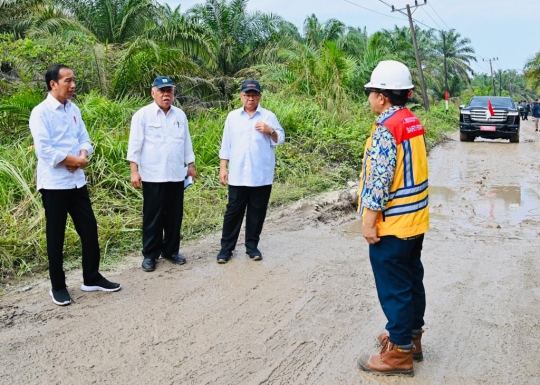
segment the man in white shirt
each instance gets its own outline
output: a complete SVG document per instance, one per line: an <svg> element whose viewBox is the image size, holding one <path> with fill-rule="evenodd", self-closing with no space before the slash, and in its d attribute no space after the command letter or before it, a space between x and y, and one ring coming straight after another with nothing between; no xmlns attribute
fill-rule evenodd
<svg viewBox="0 0 540 385"><path fill-rule="evenodd" d="M84 291L117 291L121 288L120 284L108 281L99 272L100 253L96 220L91 206L83 170L89 163L87 156L93 153L93 148L79 109L70 100L75 92L75 77L71 68L61 65L52 65L46 73L45 78L49 93L46 99L32 110L29 123L34 142L35 152L38 158L37 169L37 189L41 193L46 217L46 234L50 276L52 287L50 294L54 303L61 306L69 305L71 300L65 281L65 274L63 270L63 248L67 215L71 216L82 245L83 284L80 288Z"/></svg>
<svg viewBox="0 0 540 385"><path fill-rule="evenodd" d="M285 133L274 113L261 107L259 103L262 95L259 82L251 78L242 83L240 95L243 107L229 113L225 123L221 147L219 152L220 162L220 169L219 176L221 184L228 185L229 199L224 218L220 252L217 257L217 262L222 264L228 262L237 243L244 215L247 209L245 232L245 241L246 253L250 259L257 261L262 259L262 254L258 248L260 238L266 214L273 181L275 164L275 146L282 144L285 139Z"/></svg>
<svg viewBox="0 0 540 385"><path fill-rule="evenodd" d="M174 83L168 76L159 76L154 80L151 92L154 102L142 108L134 114L131 125L127 158L130 162L131 174L131 183L134 187L143 189L143 229L142 233L143 247L142 251L143 255L142 270L149 272L155 270L157 260L161 256L175 264L184 264L187 260L179 253L180 243L180 234L183 215L184 183L185 177L195 178L196 174L194 163L195 157L189 132L187 117L181 109L173 106L175 87Z"/></svg>

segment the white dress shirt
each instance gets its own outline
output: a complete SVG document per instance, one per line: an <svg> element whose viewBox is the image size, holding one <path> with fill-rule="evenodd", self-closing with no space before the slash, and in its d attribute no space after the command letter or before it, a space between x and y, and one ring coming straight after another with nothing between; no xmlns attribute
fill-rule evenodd
<svg viewBox="0 0 540 385"><path fill-rule="evenodd" d="M275 114L259 105L255 113L250 117L245 111L243 107L229 113L225 123L221 148L219 152L219 158L229 160L228 169L228 181L230 185L254 187L269 185L273 183L275 164L275 154L274 147L283 143L285 139L285 133ZM268 134L264 134L256 130L255 126L260 120L275 130L279 140L275 143Z"/></svg>
<svg viewBox="0 0 540 385"><path fill-rule="evenodd" d="M59 164L69 155L78 157L82 149L86 150L90 156L93 152L93 148L79 109L76 105L67 100L65 105L61 103L49 93L46 99L32 110L29 121L29 125L34 142L34 148L38 159L37 170L37 189L68 189L79 188L87 184L83 169L78 169L74 172L68 171L65 165Z"/></svg>
<svg viewBox="0 0 540 385"><path fill-rule="evenodd" d="M181 109L172 105L167 115L155 102L142 108L134 114L132 119L128 147L127 160L137 164L142 181L149 182L176 182L183 181L186 176L185 165L196 161L189 132L187 117Z"/></svg>

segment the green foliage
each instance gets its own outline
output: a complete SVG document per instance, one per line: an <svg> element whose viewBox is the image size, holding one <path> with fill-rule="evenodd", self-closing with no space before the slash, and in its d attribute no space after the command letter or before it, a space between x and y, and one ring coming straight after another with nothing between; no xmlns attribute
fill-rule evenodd
<svg viewBox="0 0 540 385"><path fill-rule="evenodd" d="M7 74L9 78L18 80L13 82L12 88L18 87L22 84L35 88L46 89L44 75L48 67L54 64L63 64L72 68L76 74L77 88L79 92L87 92L94 87L99 76L95 63L94 46L95 40L81 35L74 37L70 41L66 41L57 36L51 36L41 39L32 39L28 38L16 39L9 35L0 35L0 67L3 73Z"/></svg>
<svg viewBox="0 0 540 385"><path fill-rule="evenodd" d="M248 0L207 0L184 13L150 0L0 0L0 220L0 279L41 271L46 267L45 222L39 194L34 188L35 157L28 128L29 111L44 98L44 73L51 64L61 63L72 67L77 78L77 104L80 108L95 148L86 172L94 208L98 220L101 246L105 263L137 251L140 240L142 194L129 184L129 163L125 160L131 117L136 110L148 103L151 80L158 75L170 75L177 84L177 96L188 116L197 162L198 178L186 194L183 238L189 239L220 227L226 202L226 189L218 183L218 154L225 116L229 110L240 105L234 95L241 80L248 77L261 78L265 91L262 104L276 113L287 134L287 142L276 149L277 159L276 175L271 204L279 205L332 188L342 188L347 180L356 179L360 169L365 142L375 118L361 91L378 62L387 59L401 60L409 66L418 89L418 77L409 28L397 27L369 35L365 29L351 28L334 19L321 23L314 14L307 17L301 35L294 25L273 14L247 11ZM430 95L436 102L430 113L417 111L427 130L427 140L430 147L444 139L444 132L458 128L457 109L452 105L448 116L439 100L445 87L441 60L445 55L449 61L449 84L453 96L491 90L491 78L480 77L467 87L471 49L469 41L453 30L448 33L448 44L441 48L440 39L433 32L418 29L417 34ZM80 243L70 222L66 234L65 254L67 266L78 266L80 257ZM524 80L515 73L501 75L500 83L505 91L519 82L525 90ZM537 86L537 57L529 62L528 83Z"/></svg>
<svg viewBox="0 0 540 385"><path fill-rule="evenodd" d="M276 113L287 134L287 143L277 148L277 162L275 183L270 205L280 205L333 188L342 188L347 180L356 179L360 169L364 146L375 116L366 105L352 102L347 110L331 111L321 106L316 99L305 96L289 96L265 92L262 104ZM93 206L99 225L100 240L104 263L108 263L131 253L136 253L141 241L142 193L129 184L129 164L125 160L131 115L139 108L148 103L148 100L129 98L112 100L93 92L77 100L96 150L86 171ZM4 222L0 230L0 279L42 271L46 266L45 222L40 197L34 186L35 156L30 141L26 139L0 146L0 218ZM190 130L197 159L198 179L186 193L184 222L182 234L186 240L220 228L226 203L226 189L218 183L219 149L223 126L227 111L219 110L208 110L189 116ZM444 113L444 106L434 106L431 113L418 112L427 129L429 145L433 145L443 139L443 132L457 128L457 113L454 106L449 116ZM80 241L70 221L66 232L65 253L68 266L78 266L80 262Z"/></svg>

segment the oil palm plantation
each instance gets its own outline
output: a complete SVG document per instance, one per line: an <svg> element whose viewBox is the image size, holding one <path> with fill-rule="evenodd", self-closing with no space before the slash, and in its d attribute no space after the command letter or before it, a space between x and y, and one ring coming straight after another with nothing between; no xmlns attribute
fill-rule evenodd
<svg viewBox="0 0 540 385"><path fill-rule="evenodd" d="M433 38L432 42L433 56L430 64L437 67L442 75L450 78L456 76L467 84L470 84L470 77L474 72L470 66L471 62L476 60L474 48L471 45L470 39L462 37L454 28L448 31L440 31L430 30L429 33Z"/></svg>
<svg viewBox="0 0 540 385"><path fill-rule="evenodd" d="M231 99L232 93L237 84L236 77L241 77L241 71L247 69L258 62L266 47L272 42L275 35L283 22L282 18L273 14L247 11L247 0L208 0L204 3L197 5L188 11L190 18L204 28L205 32L210 38L211 52L215 58L215 62L206 66L215 74L212 80L218 87L222 96L226 101Z"/></svg>

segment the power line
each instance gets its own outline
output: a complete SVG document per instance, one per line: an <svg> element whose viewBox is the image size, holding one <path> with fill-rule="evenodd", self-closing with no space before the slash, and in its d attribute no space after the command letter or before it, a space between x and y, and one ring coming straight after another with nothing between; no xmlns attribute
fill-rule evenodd
<svg viewBox="0 0 540 385"><path fill-rule="evenodd" d="M422 9L426 14L426 15L430 17L433 22L437 25L437 28L438 26L440 30L443 30L433 17L424 9Z"/></svg>
<svg viewBox="0 0 540 385"><path fill-rule="evenodd" d="M404 15L404 16L409 17L404 11L403 13L403 9L394 9L396 8L392 5L382 0L378 0L382 3L388 6L392 9L392 13L396 11ZM428 28L429 29L436 29L424 23L419 21L419 20L412 18L412 16L411 15L412 20L419 24L420 24ZM348 0L344 0L346 1Z"/></svg>
<svg viewBox="0 0 540 385"><path fill-rule="evenodd" d="M451 29L441 17L433 7L430 2L429 4L428 2L428 4L439 18L447 28L447 29Z"/></svg>
<svg viewBox="0 0 540 385"><path fill-rule="evenodd" d="M358 7L374 13L388 17L394 19L400 20L404 20L404 19L391 16L362 6L358 4L348 0L343 0L346 2L350 4L354 5Z"/></svg>

